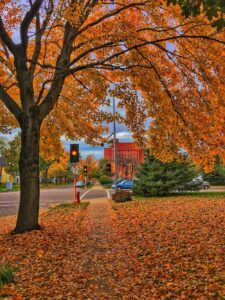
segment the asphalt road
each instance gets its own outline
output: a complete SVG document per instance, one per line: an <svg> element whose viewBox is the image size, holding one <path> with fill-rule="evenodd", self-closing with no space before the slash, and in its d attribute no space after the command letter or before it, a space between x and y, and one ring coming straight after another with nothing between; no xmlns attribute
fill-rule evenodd
<svg viewBox="0 0 225 300"><path fill-rule="evenodd" d="M74 196L74 192L73 187L55 187L57 188L41 189L40 202L40 208L47 208L57 204L73 201ZM17 214L19 205L19 192L7 192L3 193L0 193L0 216ZM90 201L95 198L104 198L108 197L108 199L114 190L110 190L103 189L100 185L96 185L93 189L79 189L81 197L81 200L86 200ZM200 190L203 192L211 191L218 192L225 191L225 186L221 187L212 187L207 190Z"/></svg>
<svg viewBox="0 0 225 300"><path fill-rule="evenodd" d="M74 192L73 187L60 187L56 188L43 189L41 190L40 199L40 208L47 208L60 203L71 202L74 197ZM8 192L4 193L0 193L0 216L17 214L19 205L19 192ZM88 189L79 189L81 197L81 201L86 199L89 200L96 198L104 198L109 197L113 190L107 190L100 188Z"/></svg>

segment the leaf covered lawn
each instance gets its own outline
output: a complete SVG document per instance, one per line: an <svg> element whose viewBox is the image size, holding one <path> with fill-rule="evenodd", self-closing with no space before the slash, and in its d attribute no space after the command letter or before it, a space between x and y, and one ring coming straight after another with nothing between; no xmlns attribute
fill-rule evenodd
<svg viewBox="0 0 225 300"><path fill-rule="evenodd" d="M7 234L12 227L13 217L0 218L0 265L6 263L11 265L17 269L14 283L6 285L0 290L0 294L10 299L134 299L225 299L225 201L223 197L203 198L181 197L160 199L152 199L148 201L136 201L126 204L116 204L111 208L107 200L100 200L91 204L86 211L78 209L74 210L61 209L52 211L42 217L43 231L37 231L15 236L11 236Z"/></svg>

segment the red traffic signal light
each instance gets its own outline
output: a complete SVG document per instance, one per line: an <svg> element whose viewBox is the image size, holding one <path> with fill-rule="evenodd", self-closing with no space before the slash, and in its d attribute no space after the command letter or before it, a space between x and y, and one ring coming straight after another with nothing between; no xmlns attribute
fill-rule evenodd
<svg viewBox="0 0 225 300"><path fill-rule="evenodd" d="M84 174L87 175L88 171L88 169L86 165L83 167Z"/></svg>
<svg viewBox="0 0 225 300"><path fill-rule="evenodd" d="M79 144L71 144L70 147L70 162L74 162L75 164L75 162L79 162Z"/></svg>

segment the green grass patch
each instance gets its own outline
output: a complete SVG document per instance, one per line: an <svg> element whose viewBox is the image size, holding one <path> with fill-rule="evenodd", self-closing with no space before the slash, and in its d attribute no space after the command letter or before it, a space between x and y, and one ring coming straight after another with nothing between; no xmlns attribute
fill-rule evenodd
<svg viewBox="0 0 225 300"><path fill-rule="evenodd" d="M16 272L16 271L13 267L8 264L6 264L1 266L0 267L0 288L5 284L13 282Z"/></svg>
<svg viewBox="0 0 225 300"><path fill-rule="evenodd" d="M18 191L20 189L20 185L13 185L13 188L11 190L7 189L5 184L0 184L0 193L3 192L7 192Z"/></svg>
<svg viewBox="0 0 225 300"><path fill-rule="evenodd" d="M160 198L181 197L185 196L184 197L188 196L189 197L223 197L225 196L225 192L218 192L211 191L207 192L196 192L178 193L170 194L166 196L151 196L153 197L141 196L135 195L135 199L138 200L147 199Z"/></svg>
<svg viewBox="0 0 225 300"><path fill-rule="evenodd" d="M89 202L80 202L79 204L69 203L63 203L50 208L49 210L51 211L54 210L52 211L59 210L73 210L77 209L86 210L89 204Z"/></svg>
<svg viewBox="0 0 225 300"><path fill-rule="evenodd" d="M112 183L108 183L106 184L102 184L103 188L107 189L111 189L112 185Z"/></svg>

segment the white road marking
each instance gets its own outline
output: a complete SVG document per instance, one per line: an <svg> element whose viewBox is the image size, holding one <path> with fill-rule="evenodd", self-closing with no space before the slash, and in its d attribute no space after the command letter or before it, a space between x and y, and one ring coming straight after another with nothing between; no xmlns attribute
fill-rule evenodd
<svg viewBox="0 0 225 300"><path fill-rule="evenodd" d="M89 190L87 191L83 194L82 195L80 198L81 201L87 193L91 191Z"/></svg>
<svg viewBox="0 0 225 300"><path fill-rule="evenodd" d="M106 189L107 197L110 198L110 194L108 189L107 191Z"/></svg>
<svg viewBox="0 0 225 300"><path fill-rule="evenodd" d="M11 207L13 205L6 204L2 204L4 205L0 204L0 207Z"/></svg>

